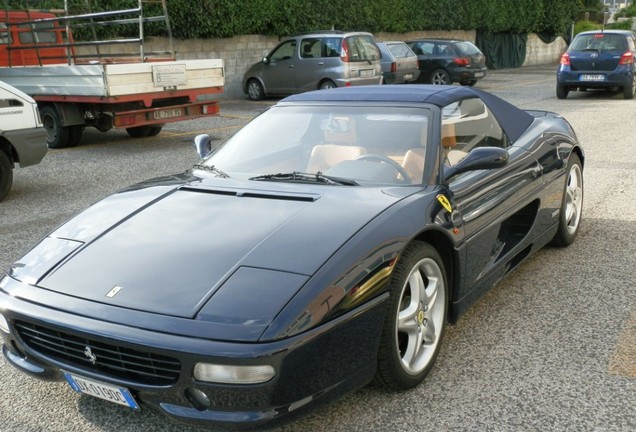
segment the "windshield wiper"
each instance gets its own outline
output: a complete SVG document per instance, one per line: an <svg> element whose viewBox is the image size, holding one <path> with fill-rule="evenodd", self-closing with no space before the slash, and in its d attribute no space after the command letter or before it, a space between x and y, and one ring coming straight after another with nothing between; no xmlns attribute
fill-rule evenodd
<svg viewBox="0 0 636 432"><path fill-rule="evenodd" d="M211 172L222 178L229 178L229 175L214 166L215 165L209 166L201 164L195 164L192 168L199 169Z"/></svg>
<svg viewBox="0 0 636 432"><path fill-rule="evenodd" d="M360 185L356 181L349 179L330 176L326 176L320 172L314 174L310 173L304 173L295 171L290 173L282 173L262 175L250 178L250 180L267 181L288 181L293 182L316 183L320 183L332 185L339 185L356 186Z"/></svg>

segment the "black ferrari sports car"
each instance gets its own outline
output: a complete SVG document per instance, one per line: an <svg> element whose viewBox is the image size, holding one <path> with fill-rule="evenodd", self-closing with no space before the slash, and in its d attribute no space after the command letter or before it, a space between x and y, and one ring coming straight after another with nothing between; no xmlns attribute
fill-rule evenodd
<svg viewBox="0 0 636 432"><path fill-rule="evenodd" d="M584 153L569 122L553 112L521 110L486 92L460 86L388 85L315 91L285 98L212 150L207 135L194 139L202 160L187 172L134 185L97 203L52 232L16 262L0 280L0 331L5 359L19 370L46 380L66 380L70 389L138 410L152 407L174 419L230 427L251 427L282 419L372 381L397 390L417 386L432 369L446 328L486 291L545 244L566 246L573 242L581 225Z"/></svg>

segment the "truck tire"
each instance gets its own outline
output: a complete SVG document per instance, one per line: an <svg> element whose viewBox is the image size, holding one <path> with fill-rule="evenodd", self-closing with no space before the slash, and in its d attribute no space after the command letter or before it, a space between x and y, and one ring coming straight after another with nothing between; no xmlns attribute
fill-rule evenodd
<svg viewBox="0 0 636 432"><path fill-rule="evenodd" d="M67 127L69 131L68 146L78 146L81 141L82 135L84 131L85 127L84 125L73 125L75 126L71 126Z"/></svg>
<svg viewBox="0 0 636 432"><path fill-rule="evenodd" d="M165 124L159 124L157 125L153 125L149 128L151 128L149 135L150 136L157 136L162 130Z"/></svg>
<svg viewBox="0 0 636 432"><path fill-rule="evenodd" d="M126 128L126 131L130 137L137 138L141 138L151 136L153 126L145 125L146 126L141 126Z"/></svg>
<svg viewBox="0 0 636 432"><path fill-rule="evenodd" d="M68 127L63 127L62 125L60 116L55 106L49 105L45 105L39 109L42 122L47 132L47 143L49 148L57 149L66 147L68 144L70 131Z"/></svg>
<svg viewBox="0 0 636 432"><path fill-rule="evenodd" d="M13 177L13 167L10 160L8 156L4 151L0 150L0 202L4 199L8 193L12 185Z"/></svg>

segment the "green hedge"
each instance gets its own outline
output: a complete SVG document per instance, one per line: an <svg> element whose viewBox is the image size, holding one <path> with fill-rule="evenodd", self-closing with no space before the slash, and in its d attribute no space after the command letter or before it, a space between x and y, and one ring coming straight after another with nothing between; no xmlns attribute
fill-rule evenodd
<svg viewBox="0 0 636 432"><path fill-rule="evenodd" d="M536 32L560 34L565 32L582 6L580 0L420 0L349 0L342 2L331 0L168 0L168 7L174 36L178 38L220 38L246 34L287 35L313 30L335 29L401 33L426 30L480 30L488 32L502 32L519 33ZM134 7L138 1L124 0L92 0L93 10L110 10ZM63 6L63 0L29 0L30 5L38 4L43 8L54 8ZM161 34L162 30L158 25L147 29L147 34ZM68 0L71 7L86 5L84 0ZM157 4L148 4L148 13L157 14ZM10 0L13 4L23 7L26 1Z"/></svg>

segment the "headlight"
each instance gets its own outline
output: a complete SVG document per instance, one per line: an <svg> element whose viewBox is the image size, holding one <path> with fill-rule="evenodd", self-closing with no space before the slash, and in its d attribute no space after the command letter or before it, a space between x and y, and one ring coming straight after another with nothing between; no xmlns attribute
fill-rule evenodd
<svg viewBox="0 0 636 432"><path fill-rule="evenodd" d="M254 384L266 382L275 377L275 371L272 365L253 365L245 366L223 365L204 363L197 363L194 369L194 376L197 380L209 382L233 384Z"/></svg>
<svg viewBox="0 0 636 432"><path fill-rule="evenodd" d="M5 317L1 314L0 315L0 331L9 334L9 327L8 322Z"/></svg>

